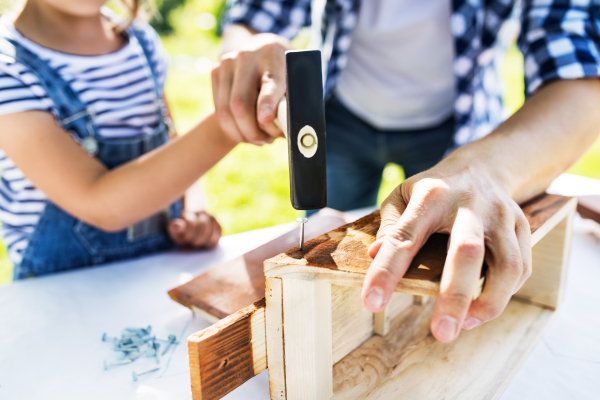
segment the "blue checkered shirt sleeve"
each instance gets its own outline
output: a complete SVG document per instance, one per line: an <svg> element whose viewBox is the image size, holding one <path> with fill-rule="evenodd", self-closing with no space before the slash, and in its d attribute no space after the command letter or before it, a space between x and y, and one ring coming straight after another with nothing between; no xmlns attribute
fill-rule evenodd
<svg viewBox="0 0 600 400"><path fill-rule="evenodd" d="M290 39L296 36L302 27L309 26L311 22L310 16L310 0L235 0L230 3L222 25L224 27L231 24L243 24L259 32L265 32L277 34Z"/></svg>
<svg viewBox="0 0 600 400"><path fill-rule="evenodd" d="M525 86L527 95L531 94L544 83L554 79L570 79L600 76L600 58L597 45L599 40L598 36L597 23L590 8L595 1L583 0L524 0L523 7L522 28L518 43L524 57Z"/></svg>

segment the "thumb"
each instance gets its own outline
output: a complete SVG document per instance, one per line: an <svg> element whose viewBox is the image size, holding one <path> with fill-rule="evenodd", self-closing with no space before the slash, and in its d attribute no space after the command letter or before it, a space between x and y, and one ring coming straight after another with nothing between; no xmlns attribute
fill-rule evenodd
<svg viewBox="0 0 600 400"><path fill-rule="evenodd" d="M261 87L257 102L257 114L258 121L262 124L272 123L277 116L277 106L285 94L286 89L283 66L280 66L281 70L276 73L270 72L268 71L263 74Z"/></svg>

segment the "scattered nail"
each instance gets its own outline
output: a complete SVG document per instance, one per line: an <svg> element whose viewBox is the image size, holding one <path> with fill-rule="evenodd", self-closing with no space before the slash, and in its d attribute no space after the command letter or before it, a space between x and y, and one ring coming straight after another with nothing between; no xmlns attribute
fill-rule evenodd
<svg viewBox="0 0 600 400"><path fill-rule="evenodd" d="M105 361L104 362L104 370L106 370L111 367L119 366L129 364L133 362L133 360L125 360L127 361L123 361L109 364Z"/></svg>
<svg viewBox="0 0 600 400"><path fill-rule="evenodd" d="M174 335L169 335L168 339L169 339L167 346L166 345L165 349L162 354L164 356L167 352L171 346L172 344L176 343L176 336Z"/></svg>
<svg viewBox="0 0 600 400"><path fill-rule="evenodd" d="M158 367L144 372L138 373L137 373L134 371L132 371L132 375L133 381L137 381L139 376L153 372L157 371L161 368Z"/></svg>
<svg viewBox="0 0 600 400"><path fill-rule="evenodd" d="M102 341L105 342L109 340L117 340L117 338L113 337L109 337L106 332L104 333L103 333L102 337Z"/></svg>

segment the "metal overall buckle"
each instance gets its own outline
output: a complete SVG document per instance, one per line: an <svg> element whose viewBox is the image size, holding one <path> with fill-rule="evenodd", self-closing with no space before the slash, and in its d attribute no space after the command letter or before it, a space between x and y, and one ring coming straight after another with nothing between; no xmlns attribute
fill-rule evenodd
<svg viewBox="0 0 600 400"><path fill-rule="evenodd" d="M86 109L62 120L63 127L74 121L87 116L92 117L86 123L86 127L88 131L88 136L80 140L77 140L80 145L89 155L94 156L98 153L99 148L97 140L95 138L95 131L93 127L93 120L95 117L95 112L91 109ZM79 136L74 135L75 139Z"/></svg>

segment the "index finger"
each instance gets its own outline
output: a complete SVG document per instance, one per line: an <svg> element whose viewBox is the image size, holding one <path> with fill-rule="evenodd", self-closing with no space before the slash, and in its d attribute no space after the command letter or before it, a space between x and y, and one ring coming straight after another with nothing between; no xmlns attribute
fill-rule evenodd
<svg viewBox="0 0 600 400"><path fill-rule="evenodd" d="M434 230L437 213L427 211L430 206L414 197L394 226L388 228L385 235L381 239L382 244L367 272L363 286L362 295L364 305L370 312L379 312L385 308L398 283L410 265L415 255Z"/></svg>

